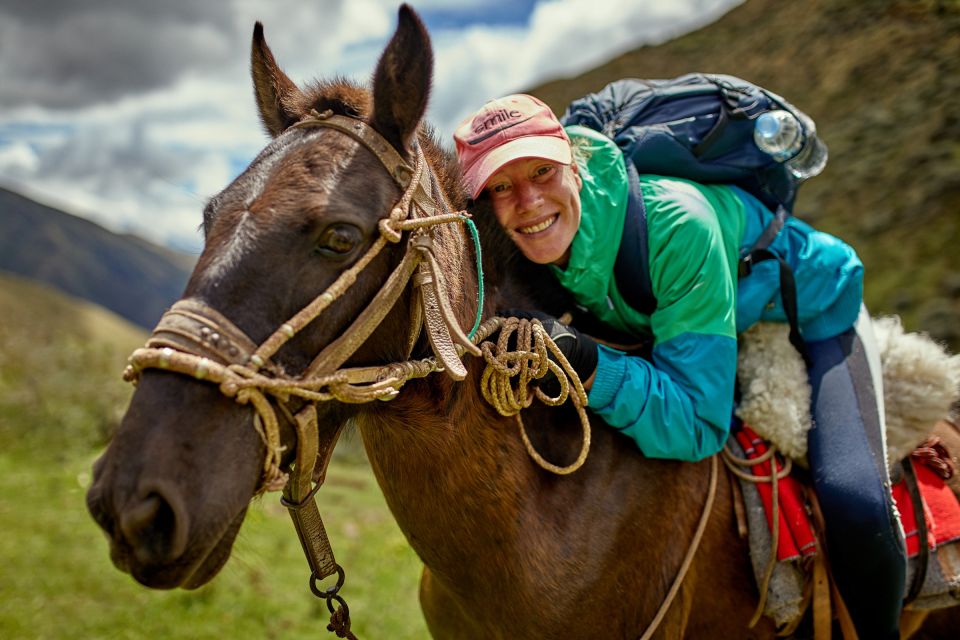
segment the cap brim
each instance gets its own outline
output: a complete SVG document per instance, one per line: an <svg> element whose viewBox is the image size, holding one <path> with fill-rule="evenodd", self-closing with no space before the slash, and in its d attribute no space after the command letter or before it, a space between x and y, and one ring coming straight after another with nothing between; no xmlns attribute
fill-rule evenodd
<svg viewBox="0 0 960 640"><path fill-rule="evenodd" d="M570 142L562 138L551 136L530 136L512 140L493 149L465 172L464 177L471 194L471 198L476 198L482 191L490 177L502 167L512 161L523 158L541 158L569 165L572 161Z"/></svg>

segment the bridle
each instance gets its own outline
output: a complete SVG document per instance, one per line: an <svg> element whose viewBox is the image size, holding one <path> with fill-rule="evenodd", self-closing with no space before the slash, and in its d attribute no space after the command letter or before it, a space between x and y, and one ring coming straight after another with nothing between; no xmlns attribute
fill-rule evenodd
<svg viewBox="0 0 960 640"><path fill-rule="evenodd" d="M478 342L498 328L496 320L479 325L482 297L478 295L477 319L470 337L464 334L451 308L445 278L434 251L432 227L470 221L466 211L452 212L440 189L433 188L424 153L416 141L412 144L416 162L412 168L388 142L363 120L328 112L314 112L290 128L331 128L350 136L372 151L404 193L388 215L378 222L379 235L365 253L327 288L259 345L222 314L196 297L176 302L163 316L144 347L132 353L123 378L135 384L144 370L157 369L182 374L217 386L223 395L255 409L254 424L267 449L259 492L283 489L283 503L288 507L312 571L310 590L327 601L332 625L349 635L349 612L338 592L344 581L343 569L336 564L313 496L320 485L339 433L319 435L316 403L331 400L354 403L393 399L408 380L444 370L454 380L463 380L467 372L461 359L464 354L481 355ZM362 312L339 337L323 348L301 375L291 376L270 359L290 340L320 316L356 282L358 276L387 245L402 242L404 232L410 232L403 258ZM412 280L414 297L406 344L407 361L380 366L343 367L386 317ZM291 475L281 471L282 447L277 409L297 431L296 453ZM435 356L422 359L409 359L424 329ZM316 583L336 573L337 585L322 591Z"/></svg>
<svg viewBox="0 0 960 640"><path fill-rule="evenodd" d="M478 272L477 322L467 336L451 310L446 282L434 251L432 228L439 225L470 222L467 211L452 212L440 189L433 189L423 150L414 141L415 165L411 168L389 142L362 120L330 112L313 112L290 128L333 128L357 140L373 152L404 192L389 214L377 223L380 234L368 250L327 288L259 345L220 312L194 297L177 301L162 317L145 346L132 353L123 378L135 384L144 370L157 369L186 375L217 386L224 396L255 408L254 425L267 448L259 492L283 489L282 502L289 510L311 570L310 589L317 597L325 599L332 619L327 628L340 637L351 638L349 610L339 592L345 581L344 569L336 563L315 499L341 429L319 434L316 403L332 400L354 404L393 399L408 380L443 371L458 382L468 374L461 358L466 354L485 357L488 365L481 382L484 397L504 416L515 416L527 451L542 468L557 474L569 474L582 466L590 447L590 425L584 410L588 400L579 378L538 321L531 323L492 318L480 325L482 306L482 274ZM342 335L323 348L300 376L290 376L270 358L346 293L385 246L402 242L404 232L410 232L404 256L366 307ZM549 405L559 405L568 398L567 375L577 392L571 395L583 425L583 444L576 462L561 468L542 459L529 440L518 413L533 401L526 391L529 380L543 377L551 369L562 386L560 395L551 399L538 388L534 395ZM378 327L411 282L418 301L412 304L404 362L368 367L342 367ZM641 640L646 640L655 632L677 594L704 532L716 491L717 463L714 457L707 500L692 543L663 603ZM277 408L297 432L295 458L290 475L281 470L283 447L281 443ZM409 359L424 329L435 356L416 360ZM507 354L508 332L519 328L525 339L517 338L519 350ZM475 345L499 329L498 354L486 342L482 351ZM336 573L337 581L333 588L321 589L318 582ZM521 381L516 391L506 382L519 374ZM547 358L547 348L560 365ZM537 342L536 352L529 350L533 340Z"/></svg>
<svg viewBox="0 0 960 640"><path fill-rule="evenodd" d="M184 374L219 386L220 392L239 403L252 405L257 415L257 426L267 448L262 488L279 489L286 477L280 471L281 449L277 415L273 405L289 410L291 397L313 404L333 399L352 404L393 398L406 381L443 369L456 381L467 376L461 357L466 352L480 356L480 349L464 334L451 309L443 272L436 260L430 227L464 221L470 217L465 211L453 212L441 194L441 204L434 199L423 151L415 144L416 164L412 169L386 140L362 120L329 112L315 113L290 128L330 127L347 134L370 148L404 192L387 217L379 220L379 236L361 257L333 283L259 345L220 312L196 298L181 299L164 314L144 348L133 351L124 378L135 383L144 369L159 369ZM290 377L271 359L282 347L348 291L359 275L388 244L400 243L406 231L411 231L405 254L376 295L341 336L322 349L302 374ZM380 366L341 368L373 333L412 280L421 304L413 304L407 339L408 358L421 332L425 328L435 357Z"/></svg>

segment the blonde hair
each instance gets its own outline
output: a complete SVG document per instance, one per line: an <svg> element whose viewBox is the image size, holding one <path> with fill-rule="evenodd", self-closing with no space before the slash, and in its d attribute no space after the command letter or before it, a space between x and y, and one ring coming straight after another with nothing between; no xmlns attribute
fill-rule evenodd
<svg viewBox="0 0 960 640"><path fill-rule="evenodd" d="M571 139L570 143L571 145L572 161L580 165L586 165L592 157L591 141L587 138L578 136Z"/></svg>

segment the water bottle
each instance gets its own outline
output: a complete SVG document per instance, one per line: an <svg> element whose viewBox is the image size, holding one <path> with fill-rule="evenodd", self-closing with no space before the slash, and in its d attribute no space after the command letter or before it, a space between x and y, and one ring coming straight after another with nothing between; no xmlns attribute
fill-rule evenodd
<svg viewBox="0 0 960 640"><path fill-rule="evenodd" d="M828 151L826 146L817 135L815 125L809 117L801 113L800 116L804 129L807 133L801 149L795 156L786 162L788 168L798 181L804 181L821 173L828 161Z"/></svg>
<svg viewBox="0 0 960 640"><path fill-rule="evenodd" d="M788 111L780 109L767 112L760 115L755 122L754 140L758 148L769 155L777 162L785 163L795 178L802 181L819 174L827 163L827 148L816 134L814 122L802 114L803 122L799 121L795 115ZM808 132L805 136L804 129Z"/></svg>

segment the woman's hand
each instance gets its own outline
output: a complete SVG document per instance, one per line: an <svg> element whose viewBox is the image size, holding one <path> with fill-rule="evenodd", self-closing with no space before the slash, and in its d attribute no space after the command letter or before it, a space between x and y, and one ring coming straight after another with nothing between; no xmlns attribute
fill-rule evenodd
<svg viewBox="0 0 960 640"><path fill-rule="evenodd" d="M598 361L598 349L597 344L593 339L547 314L537 311L509 309L498 312L500 316L531 320L536 319L540 321L547 333L579 376L585 390L589 390L592 384Z"/></svg>

